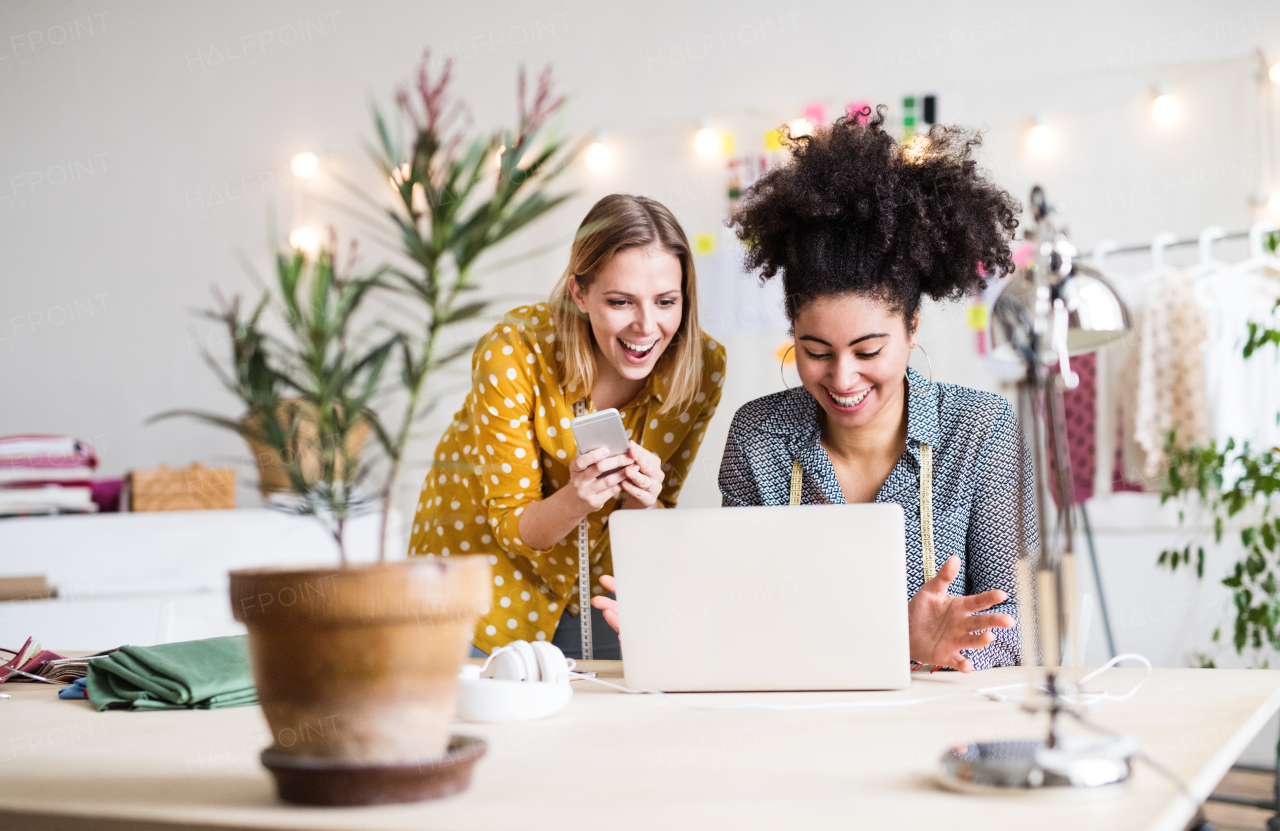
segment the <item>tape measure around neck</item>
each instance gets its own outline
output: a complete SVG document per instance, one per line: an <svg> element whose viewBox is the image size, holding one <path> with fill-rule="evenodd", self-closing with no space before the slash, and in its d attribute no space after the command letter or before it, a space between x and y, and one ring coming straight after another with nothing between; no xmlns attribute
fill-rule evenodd
<svg viewBox="0 0 1280 831"><path fill-rule="evenodd" d="M578 525L578 571L579 621L581 637L581 660L593 660L593 646L591 626L591 618L589 518L583 516ZM576 401L573 408L576 418L589 413L586 397Z"/></svg>
<svg viewBox="0 0 1280 831"><path fill-rule="evenodd" d="M934 543L932 497L932 447L922 442L919 446L921 471L920 476L921 536L923 568L925 581L931 580L937 574ZM791 475L789 505L800 505L803 479L803 468L798 460L793 460Z"/></svg>

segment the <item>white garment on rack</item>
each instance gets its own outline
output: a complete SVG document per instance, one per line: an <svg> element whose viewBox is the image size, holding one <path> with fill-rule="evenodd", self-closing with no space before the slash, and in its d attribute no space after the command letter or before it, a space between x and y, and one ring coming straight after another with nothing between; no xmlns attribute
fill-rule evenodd
<svg viewBox="0 0 1280 831"><path fill-rule="evenodd" d="M1206 336L1205 322L1195 294L1196 277L1182 269L1156 279L1150 286L1141 314L1136 405L1134 413L1134 440L1141 450L1143 482L1159 481L1166 466L1165 442L1169 433L1174 431L1176 444L1180 448L1207 444L1206 393L1201 348Z"/></svg>
<svg viewBox="0 0 1280 831"><path fill-rule="evenodd" d="M1132 335L1100 348L1096 354L1095 473L1094 498L1108 496L1112 491L1117 451L1122 444L1120 435L1125 414L1122 410L1124 397L1122 393L1125 368L1136 354L1136 337ZM1145 276L1132 277L1116 276L1103 270L1104 275L1116 289L1130 311L1132 321L1136 324L1149 280Z"/></svg>
<svg viewBox="0 0 1280 831"><path fill-rule="evenodd" d="M1130 312L1133 334L1106 350L1106 359L1099 364L1100 379L1105 365L1107 381L1099 381L1099 405L1111 408L1120 425L1118 430L1113 430L1106 446L1114 448L1117 440L1120 444L1123 478L1130 482L1148 484L1146 473L1146 456L1136 436L1141 357L1145 334L1143 330L1143 309L1153 290L1158 290L1159 282L1177 272L1174 267L1162 264L1136 275L1119 279L1113 282ZM1111 483L1109 474L1106 492L1110 492ZM1098 444L1099 455L1105 446ZM1104 384L1107 397L1103 400Z"/></svg>
<svg viewBox="0 0 1280 831"><path fill-rule="evenodd" d="M1280 295L1280 281L1254 273L1228 270L1201 278L1196 285L1196 298L1206 313L1207 335L1202 348L1211 434L1220 449L1229 438L1234 438L1238 447L1247 441L1255 448L1280 446L1280 427L1275 423L1280 407L1280 355L1272 343L1256 351L1247 360L1243 356L1243 347L1247 340L1249 321L1280 327L1274 306Z"/></svg>

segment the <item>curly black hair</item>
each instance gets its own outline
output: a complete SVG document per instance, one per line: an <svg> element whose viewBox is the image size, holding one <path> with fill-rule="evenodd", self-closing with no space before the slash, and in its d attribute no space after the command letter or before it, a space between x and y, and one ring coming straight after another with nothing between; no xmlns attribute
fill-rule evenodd
<svg viewBox="0 0 1280 831"><path fill-rule="evenodd" d="M869 108L807 136L785 137L793 153L788 163L767 173L748 190L729 224L746 246L745 266L764 282L781 272L789 318L817 297L850 294L869 295L902 315L911 329L923 294L938 300L957 299L986 286L985 276L1013 271L1010 243L1022 209L1016 200L988 179L971 156L982 140L978 133L955 126L936 125L904 145L884 130L886 108L882 104L873 115Z"/></svg>

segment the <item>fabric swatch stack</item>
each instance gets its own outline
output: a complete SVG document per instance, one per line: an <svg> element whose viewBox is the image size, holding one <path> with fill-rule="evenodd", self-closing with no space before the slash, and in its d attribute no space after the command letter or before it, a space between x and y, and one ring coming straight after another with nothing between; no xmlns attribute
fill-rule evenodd
<svg viewBox="0 0 1280 831"><path fill-rule="evenodd" d="M92 480L98 461L93 447L71 436L53 435L16 435L0 437L0 516L46 515L64 513L89 513L98 510L92 499Z"/></svg>

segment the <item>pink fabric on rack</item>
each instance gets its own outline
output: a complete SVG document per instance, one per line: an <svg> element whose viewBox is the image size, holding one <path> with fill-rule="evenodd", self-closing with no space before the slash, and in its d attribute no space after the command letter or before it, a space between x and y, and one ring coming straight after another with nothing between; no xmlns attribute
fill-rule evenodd
<svg viewBox="0 0 1280 831"><path fill-rule="evenodd" d="M1071 358L1071 368L1079 377L1079 384L1075 389L1065 391L1063 395L1064 420L1071 468L1073 492L1072 497L1073 504L1080 504L1094 496L1097 460L1096 429L1098 401L1097 392L1097 357L1092 353ZM1112 491L1143 491L1143 486L1124 480L1121 450L1117 447L1115 457L1111 460L1112 480ZM1058 501L1056 477L1050 481L1055 501Z"/></svg>
<svg viewBox="0 0 1280 831"><path fill-rule="evenodd" d="M1071 369L1080 377L1077 388L1064 391L1063 400L1066 433L1071 469L1073 504L1080 504L1093 495L1096 460L1095 426L1096 416L1096 356L1091 354L1071 358Z"/></svg>

